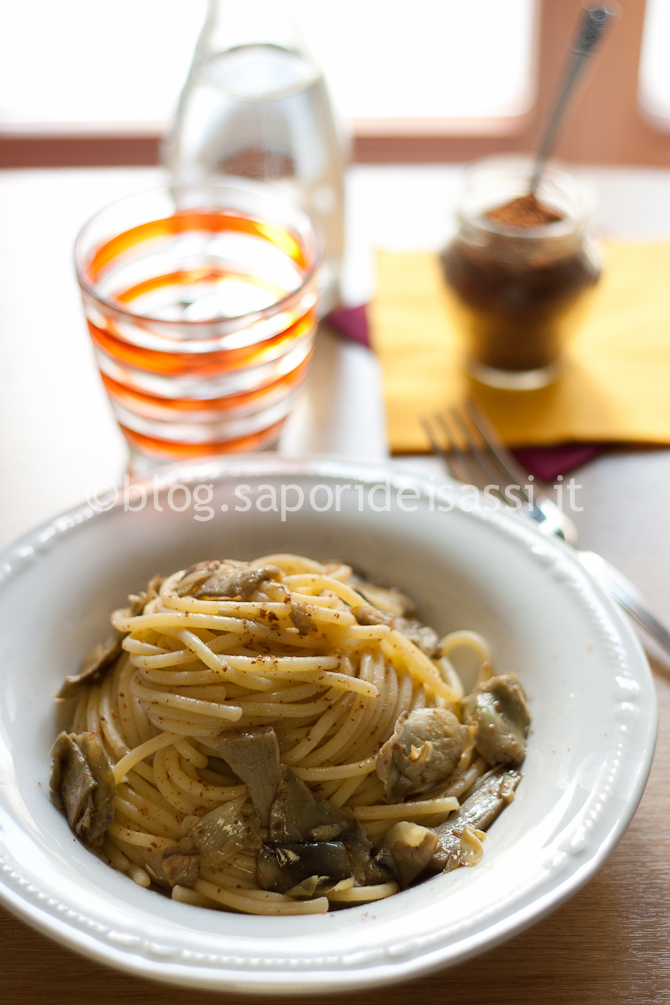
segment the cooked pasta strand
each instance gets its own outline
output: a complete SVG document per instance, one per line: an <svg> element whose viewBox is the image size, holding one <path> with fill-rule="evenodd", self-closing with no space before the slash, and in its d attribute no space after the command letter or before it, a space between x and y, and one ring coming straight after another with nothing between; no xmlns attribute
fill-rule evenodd
<svg viewBox="0 0 670 1005"><path fill-rule="evenodd" d="M115 764L114 769L114 776L117 784L121 781L128 771L140 761L154 753L162 747L166 746L174 742L178 737L174 734L166 733L162 733L130 751Z"/></svg>

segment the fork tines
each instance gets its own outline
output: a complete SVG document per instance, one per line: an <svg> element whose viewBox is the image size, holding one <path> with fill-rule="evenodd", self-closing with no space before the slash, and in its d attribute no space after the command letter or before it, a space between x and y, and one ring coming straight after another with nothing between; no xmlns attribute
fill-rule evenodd
<svg viewBox="0 0 670 1005"><path fill-rule="evenodd" d="M472 400L467 400L459 406L453 406L428 418L423 416L420 420L435 453L442 457L454 478L482 489L489 487L505 502L504 488L510 485L518 486L521 495L527 503L530 497L524 487L527 476L510 453L503 445L494 429Z"/></svg>

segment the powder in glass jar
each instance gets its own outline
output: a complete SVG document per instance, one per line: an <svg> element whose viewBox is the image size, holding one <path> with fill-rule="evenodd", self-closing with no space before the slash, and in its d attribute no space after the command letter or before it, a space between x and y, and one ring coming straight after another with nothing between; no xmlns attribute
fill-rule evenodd
<svg viewBox="0 0 670 1005"><path fill-rule="evenodd" d="M531 228L545 226L549 224L561 221L565 218L563 214L541 202L532 193L518 197L502 205L487 211L483 217L504 226L516 228Z"/></svg>

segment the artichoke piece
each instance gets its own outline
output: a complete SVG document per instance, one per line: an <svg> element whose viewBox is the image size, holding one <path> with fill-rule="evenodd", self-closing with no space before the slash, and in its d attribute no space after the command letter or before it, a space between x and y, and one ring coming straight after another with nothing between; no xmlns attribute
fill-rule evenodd
<svg viewBox="0 0 670 1005"><path fill-rule="evenodd" d="M175 593L179 596L186 596L190 594L200 585L210 578L212 574L220 567L222 563L216 560L204 561L194 564L185 571L181 579L175 589Z"/></svg>
<svg viewBox="0 0 670 1005"><path fill-rule="evenodd" d="M429 865L438 845L438 837L434 830L406 821L400 821L392 826L383 837L378 849L371 861L366 874L367 883L376 884L396 880L402 888L406 889L417 876Z"/></svg>
<svg viewBox="0 0 670 1005"><path fill-rule="evenodd" d="M124 633L115 630L102 642L96 644L83 659L78 675L68 675L56 695L56 699L69 699L77 696L87 687L97 682L114 663L121 652Z"/></svg>
<svg viewBox="0 0 670 1005"><path fill-rule="evenodd" d="M186 836L149 860L146 865L149 874L159 885L168 888L178 885L192 887L202 870L217 865L237 852L261 843L257 832L257 822L253 816L247 821L241 817L241 808L247 798L243 795L212 810L206 814L191 828Z"/></svg>
<svg viewBox="0 0 670 1005"><path fill-rule="evenodd" d="M288 895L300 899L306 899L314 897L317 893L317 889L319 885L320 879L319 875L314 875L285 891Z"/></svg>
<svg viewBox="0 0 670 1005"><path fill-rule="evenodd" d="M86 845L93 847L100 844L104 834L113 820L116 786L110 761L97 735L91 732L72 734L61 732L51 748L52 768L50 787L55 804L65 811L70 826L74 832Z"/></svg>
<svg viewBox="0 0 670 1005"><path fill-rule="evenodd" d="M295 627L297 628L300 635L303 636L314 632L318 632L318 627L308 609L300 603L292 602L290 610L290 618Z"/></svg>
<svg viewBox="0 0 670 1005"><path fill-rule="evenodd" d="M199 876L200 868L200 855L196 853L186 853L177 848L173 849L166 849L162 855L153 856L144 866L153 880L164 888L171 888L177 885L188 887L193 887Z"/></svg>
<svg viewBox="0 0 670 1005"><path fill-rule="evenodd" d="M257 824L253 817L246 821L242 818L241 809L247 797L242 796L237 799L224 803L203 816L189 831L187 836L184 840L197 850L206 860L212 860L212 865L218 860L229 856L251 844L254 839L258 840L256 832Z"/></svg>
<svg viewBox="0 0 670 1005"><path fill-rule="evenodd" d="M370 842L366 834L361 829L357 828L343 835L341 839L347 850L351 866L353 876L357 885L364 885L366 872L370 861L370 853L371 847Z"/></svg>
<svg viewBox="0 0 670 1005"><path fill-rule="evenodd" d="M507 764L517 767L524 762L526 751L526 739L530 723L530 716L525 694L518 676L514 672L499 676L492 676L478 685L462 703L465 721L477 727L476 749L490 765Z"/></svg>
<svg viewBox="0 0 670 1005"><path fill-rule="evenodd" d="M268 827L270 810L276 795L281 776L280 753L276 732L269 726L268 728L245 732L235 730L223 731L214 741L214 745L219 755L232 769L239 778L247 785L252 802L262 827Z"/></svg>
<svg viewBox="0 0 670 1005"><path fill-rule="evenodd" d="M389 613L395 617L405 617L415 612L414 602L395 587L387 588L357 574L353 574L346 583L361 595L373 606Z"/></svg>
<svg viewBox="0 0 670 1005"><path fill-rule="evenodd" d="M286 893L297 886L303 886L302 896L322 893L330 889L339 882L352 876L352 870L348 853L344 844L337 841L274 845L264 845L257 858L257 867L256 878L259 886L263 889Z"/></svg>
<svg viewBox="0 0 670 1005"><path fill-rule="evenodd" d="M351 608L351 612L359 625L386 625L391 628L395 628L395 618L389 613L381 610L369 604L363 604L356 607Z"/></svg>
<svg viewBox="0 0 670 1005"><path fill-rule="evenodd" d="M439 638L436 632L431 628L414 619L398 618L396 621L396 629L411 641L426 655L431 659L436 658L441 655L439 644Z"/></svg>
<svg viewBox="0 0 670 1005"><path fill-rule="evenodd" d="M67 677L56 695L56 699L67 699L75 697L82 693L86 687L98 682L114 665L122 650L122 641L128 633L115 630L102 642L95 645L85 657L78 673ZM146 593L129 596L130 607L123 610L126 617L133 617L141 613L147 603L156 596L163 579L156 575L150 582Z"/></svg>
<svg viewBox="0 0 670 1005"><path fill-rule="evenodd" d="M434 829L438 839L438 843L430 864L435 868L447 872L465 864L472 864L471 846L471 835L466 834L463 842L465 828L485 832L497 818L505 807L513 801L515 790L523 776L517 771L504 771L498 767L463 804L457 814Z"/></svg>
<svg viewBox="0 0 670 1005"><path fill-rule="evenodd" d="M267 580L279 580L282 576L281 570L276 566L270 565L259 567L254 566L249 563L226 560L219 565L193 592L193 596L197 598L209 597L238 598L248 600L259 586Z"/></svg>
<svg viewBox="0 0 670 1005"><path fill-rule="evenodd" d="M282 764L281 771L281 780L269 816L269 838L272 843L281 844L289 844L338 839L342 839L344 835L353 834L358 828L355 819L326 800L317 799L307 785L289 768Z"/></svg>
<svg viewBox="0 0 670 1005"><path fill-rule="evenodd" d="M345 846L350 866L347 876L354 875L357 883L363 883L366 870L369 862L370 842L353 817L326 800L317 799L307 785L288 767L282 765L280 785L270 811L269 824L269 842L281 846L334 843Z"/></svg>
<svg viewBox="0 0 670 1005"><path fill-rule="evenodd" d="M467 737L467 731L453 714L447 710L435 708L425 708L399 715L393 734L380 750L376 762L377 773L384 786L387 800L391 802L401 801L410 794L418 794L428 790L451 775L460 760Z"/></svg>

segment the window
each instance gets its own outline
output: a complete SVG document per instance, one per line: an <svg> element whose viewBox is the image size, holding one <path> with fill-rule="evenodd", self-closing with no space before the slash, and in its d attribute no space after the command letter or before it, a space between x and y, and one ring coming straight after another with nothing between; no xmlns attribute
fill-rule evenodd
<svg viewBox="0 0 670 1005"><path fill-rule="evenodd" d="M510 120L526 112L532 103L533 0L478 0L477 5L454 0L354 0L297 0L296 7L307 43L324 70L341 116L359 122L400 119L444 122L450 120L454 131L489 131L492 119ZM6 1L0 14L0 129L13 132L55 132L164 129L173 112L205 14L206 0L60 0L25 0L15 4Z"/></svg>
<svg viewBox="0 0 670 1005"><path fill-rule="evenodd" d="M463 161L492 152L534 149L582 9L580 0L373 0L294 0L310 47L325 70L337 109L353 128L355 159L365 161ZM0 166L156 163L160 138L173 112L205 14L206 0L5 0L0 7ZM602 163L670 165L670 0L646 0L624 0L623 14L598 54L561 133L557 154L569 160Z"/></svg>
<svg viewBox="0 0 670 1005"><path fill-rule="evenodd" d="M447 131L471 133L491 130L491 119L515 119L530 109L533 99L534 0L480 0L476 3L465 3L461 0L406 0L335 0L331 2L303 0L300 10L307 40L323 68L340 114L362 127L371 120L406 120L438 120L448 122ZM486 120L479 127L474 120Z"/></svg>
<svg viewBox="0 0 670 1005"><path fill-rule="evenodd" d="M670 133L670 61L667 56L670 45L670 0L647 0L644 31L640 64L640 100L642 107L656 125L665 131Z"/></svg>
<svg viewBox="0 0 670 1005"><path fill-rule="evenodd" d="M7 131L102 131L121 126L132 131L163 127L172 114L179 91L185 79L206 8L205 0L29 0L13 3L7 0L0 6L0 129Z"/></svg>

